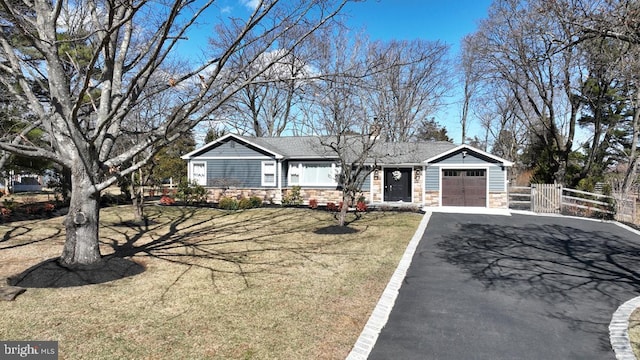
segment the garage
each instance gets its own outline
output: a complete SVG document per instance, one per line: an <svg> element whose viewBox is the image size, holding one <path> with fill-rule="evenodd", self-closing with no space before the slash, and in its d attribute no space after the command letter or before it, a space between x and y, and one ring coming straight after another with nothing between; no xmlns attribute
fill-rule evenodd
<svg viewBox="0 0 640 360"><path fill-rule="evenodd" d="M487 207L487 175L485 169L442 169L442 206L462 206Z"/></svg>

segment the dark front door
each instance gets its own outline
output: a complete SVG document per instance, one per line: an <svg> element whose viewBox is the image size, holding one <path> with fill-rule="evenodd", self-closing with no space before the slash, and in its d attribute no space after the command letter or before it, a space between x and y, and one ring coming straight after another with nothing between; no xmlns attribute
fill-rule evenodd
<svg viewBox="0 0 640 360"><path fill-rule="evenodd" d="M486 182L486 171L483 169L445 169L442 175L442 206L467 206L486 207L486 195L487 191Z"/></svg>
<svg viewBox="0 0 640 360"><path fill-rule="evenodd" d="M411 202L411 168L386 168L384 171L384 201L396 201Z"/></svg>

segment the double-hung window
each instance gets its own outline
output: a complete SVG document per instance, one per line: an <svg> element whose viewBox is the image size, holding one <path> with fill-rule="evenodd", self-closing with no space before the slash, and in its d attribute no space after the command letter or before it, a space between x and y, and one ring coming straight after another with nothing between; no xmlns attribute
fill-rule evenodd
<svg viewBox="0 0 640 360"><path fill-rule="evenodd" d="M261 179L262 177L261 184L263 186L276 186L276 161L262 161L262 170L261 175L262 173Z"/></svg>
<svg viewBox="0 0 640 360"><path fill-rule="evenodd" d="M204 162L192 162L192 181L198 184L199 185L206 186L207 184L206 163Z"/></svg>
<svg viewBox="0 0 640 360"><path fill-rule="evenodd" d="M310 186L337 186L338 184L337 179L341 168L334 163L328 162L293 162L289 164L289 185Z"/></svg>

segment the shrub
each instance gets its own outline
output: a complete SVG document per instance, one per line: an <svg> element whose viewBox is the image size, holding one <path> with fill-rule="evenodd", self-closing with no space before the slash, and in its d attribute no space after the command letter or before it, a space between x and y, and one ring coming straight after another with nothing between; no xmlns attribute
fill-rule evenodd
<svg viewBox="0 0 640 360"><path fill-rule="evenodd" d="M238 201L234 198L229 197L225 197L220 199L218 206L220 209L231 210L237 210L238 208Z"/></svg>
<svg viewBox="0 0 640 360"><path fill-rule="evenodd" d="M358 201L356 205L356 211L361 212L366 212L367 210L367 204L363 201Z"/></svg>
<svg viewBox="0 0 640 360"><path fill-rule="evenodd" d="M46 203L43 205L43 209L45 213L52 213L55 209L55 205L51 203Z"/></svg>
<svg viewBox="0 0 640 360"><path fill-rule="evenodd" d="M193 203L203 203L206 199L206 190L203 186L196 183L195 182L189 183L185 181L182 181L178 184L176 196L183 201L188 204Z"/></svg>
<svg viewBox="0 0 640 360"><path fill-rule="evenodd" d="M237 207L239 208L237 209L249 209L253 207L251 200L248 198L241 198L238 203Z"/></svg>
<svg viewBox="0 0 640 360"><path fill-rule="evenodd" d="M262 207L263 203L263 199L257 196L252 196L248 199L250 199L252 206L252 208L257 208Z"/></svg>
<svg viewBox="0 0 640 360"><path fill-rule="evenodd" d="M0 207L0 215L2 215L2 217L9 217L11 215L12 211L12 210L6 207Z"/></svg>
<svg viewBox="0 0 640 360"><path fill-rule="evenodd" d="M315 199L310 199L309 202L309 207L312 209L317 209L318 205L318 201Z"/></svg>
<svg viewBox="0 0 640 360"><path fill-rule="evenodd" d="M14 210L16 206L16 203L13 198L5 198L3 201L4 208L6 208L10 210Z"/></svg>
<svg viewBox="0 0 640 360"><path fill-rule="evenodd" d="M285 196L282 201L282 204L286 206L295 206L299 205L303 203L303 200L301 194L301 187L299 186L293 186L290 190Z"/></svg>
<svg viewBox="0 0 640 360"><path fill-rule="evenodd" d="M175 204L175 200L172 198L166 195L163 195L160 200L160 204L163 205L173 205Z"/></svg>
<svg viewBox="0 0 640 360"><path fill-rule="evenodd" d="M326 206L327 210L330 211L341 211L341 210L343 206L343 202L342 201L337 205L332 202L328 202Z"/></svg>
<svg viewBox="0 0 640 360"><path fill-rule="evenodd" d="M25 208L25 211L27 214L34 215L40 214L42 210L43 209L38 206L34 205L30 205Z"/></svg>

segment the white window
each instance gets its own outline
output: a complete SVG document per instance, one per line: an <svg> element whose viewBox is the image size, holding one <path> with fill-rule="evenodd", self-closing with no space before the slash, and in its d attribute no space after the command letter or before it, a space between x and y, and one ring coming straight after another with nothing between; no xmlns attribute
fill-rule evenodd
<svg viewBox="0 0 640 360"><path fill-rule="evenodd" d="M206 180L206 163L204 162L193 162L192 165L192 181L198 184L199 185L205 186L207 185Z"/></svg>
<svg viewBox="0 0 640 360"><path fill-rule="evenodd" d="M326 162L309 162L299 163L289 163L289 185L312 186L337 186L338 184L337 179L341 168L334 163Z"/></svg>
<svg viewBox="0 0 640 360"><path fill-rule="evenodd" d="M262 186L276 186L276 161L262 161Z"/></svg>

